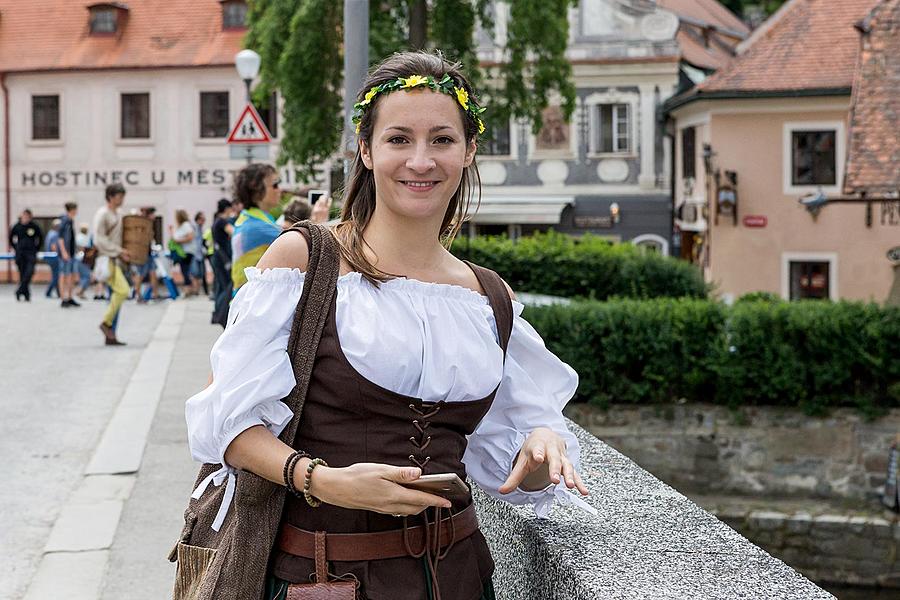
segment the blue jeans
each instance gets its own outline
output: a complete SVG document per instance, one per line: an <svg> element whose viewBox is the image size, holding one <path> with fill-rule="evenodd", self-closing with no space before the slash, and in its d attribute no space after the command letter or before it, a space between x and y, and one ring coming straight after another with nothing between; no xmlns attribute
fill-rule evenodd
<svg viewBox="0 0 900 600"><path fill-rule="evenodd" d="M77 262L77 272L79 276L79 286L82 290L86 290L89 287L91 278L92 270L79 259Z"/></svg>
<svg viewBox="0 0 900 600"><path fill-rule="evenodd" d="M47 257L42 260L51 268L51 281L46 291L46 297L52 297L54 290L58 298L60 295L58 286L60 271L60 261L58 257Z"/></svg>

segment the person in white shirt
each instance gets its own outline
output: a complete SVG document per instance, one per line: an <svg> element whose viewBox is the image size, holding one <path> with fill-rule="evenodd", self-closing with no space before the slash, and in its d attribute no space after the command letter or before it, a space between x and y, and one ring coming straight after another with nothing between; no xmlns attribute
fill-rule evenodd
<svg viewBox="0 0 900 600"><path fill-rule="evenodd" d="M426 518L426 525L457 520L471 505L471 496L459 501L405 487L423 474L452 472L473 480L490 495L518 504L529 504L544 518L556 501L594 510L578 496L589 494L578 473L579 445L560 412L578 387L578 375L548 350L538 334L520 315L523 307L497 274L456 259L447 248L466 217L473 194L479 192L474 164L477 136L483 129L475 95L459 68L432 54L420 52L393 55L371 73L357 104L359 147L348 178L340 223L332 230L341 251L341 275L320 344L297 435L291 445L277 438L294 416L283 400L297 384L287 345L309 258L307 239L292 230L280 235L252 269L232 302L228 325L212 350L213 383L187 401L186 414L191 452L195 460L222 465L195 489L196 499L212 484L228 486L212 529L222 526L236 480L248 472L308 494L289 496L280 527L295 530L400 536L406 532L408 520ZM418 600L426 597L465 600L493 597L491 553L477 528L464 539L444 540L445 548L420 560L414 556L341 562L340 573L348 571L359 581L364 597ZM270 587L276 590L308 582L312 558L278 546L272 553ZM296 463L293 479L284 475ZM451 563L438 572L437 561Z"/></svg>

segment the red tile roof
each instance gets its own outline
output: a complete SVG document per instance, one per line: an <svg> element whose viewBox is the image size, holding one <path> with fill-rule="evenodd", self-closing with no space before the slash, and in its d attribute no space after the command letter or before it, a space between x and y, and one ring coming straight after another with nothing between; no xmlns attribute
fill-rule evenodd
<svg viewBox="0 0 900 600"><path fill-rule="evenodd" d="M859 39L854 24L863 19L878 0L790 0L773 18L774 22L764 26L759 36L749 40L747 48L726 68L719 71L695 88L694 94L733 92L788 92L810 90L850 90L858 57Z"/></svg>
<svg viewBox="0 0 900 600"><path fill-rule="evenodd" d="M881 194L900 191L900 0L882 0L862 24L862 45L851 107L849 154L844 188L847 193Z"/></svg>
<svg viewBox="0 0 900 600"><path fill-rule="evenodd" d="M750 31L746 24L725 7L717 0L658 0L659 6L674 13L679 17L680 25L676 38L684 60L694 66L705 69L715 70L727 65L733 57L735 46L749 35Z"/></svg>
<svg viewBox="0 0 900 600"><path fill-rule="evenodd" d="M662 8L670 11L681 17L685 17L745 35L749 35L750 29L743 21L717 0L657 0L657 4Z"/></svg>
<svg viewBox="0 0 900 600"><path fill-rule="evenodd" d="M24 71L201 66L233 64L234 56L241 48L243 30L222 30L222 6L218 0L127 0L127 19L118 34L90 36L88 5L96 4L96 0L0 0L0 71Z"/></svg>

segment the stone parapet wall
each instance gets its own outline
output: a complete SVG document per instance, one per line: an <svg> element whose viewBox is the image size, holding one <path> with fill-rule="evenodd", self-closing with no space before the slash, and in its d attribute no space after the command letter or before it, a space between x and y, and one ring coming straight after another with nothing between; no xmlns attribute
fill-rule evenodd
<svg viewBox="0 0 900 600"><path fill-rule="evenodd" d="M663 480L686 493L728 493L754 495L797 495L836 499L875 500L881 495L885 480L889 448L900 431L900 410L893 410L879 419L868 421L854 409L839 409L823 418L805 416L800 410L781 407L745 407L737 414L721 406L698 404L651 406L616 405L606 410L586 403L567 406L566 414L595 435L628 456Z"/></svg>
<svg viewBox="0 0 900 600"><path fill-rule="evenodd" d="M546 520L538 519L530 507L512 505L492 498L476 487L475 498L482 530L487 538L497 564L494 580L499 600L575 600L677 598L729 600L738 598L803 600L834 598L798 573L753 544L725 524L574 423L568 423L582 446L581 474L592 495L587 500L599 513L595 516L574 507L557 505Z"/></svg>
<svg viewBox="0 0 900 600"><path fill-rule="evenodd" d="M872 516L855 516L828 514L816 515L802 512L787 514L775 511L753 511L747 514L718 513L719 518L772 554L784 560L818 582L877 586L900 588L900 527L896 521Z"/></svg>

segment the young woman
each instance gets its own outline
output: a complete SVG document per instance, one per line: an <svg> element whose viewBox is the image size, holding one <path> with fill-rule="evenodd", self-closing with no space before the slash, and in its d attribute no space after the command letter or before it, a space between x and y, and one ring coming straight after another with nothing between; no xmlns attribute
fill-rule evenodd
<svg viewBox="0 0 900 600"><path fill-rule="evenodd" d="M234 186L235 199L242 204L243 208L236 219L231 239L232 251L232 282L235 293L246 283L245 268L254 267L281 231L271 213L278 207L281 197L280 180L274 166L262 163L254 163L243 168L236 176Z"/></svg>
<svg viewBox="0 0 900 600"><path fill-rule="evenodd" d="M191 265L194 259L194 249L195 229L191 222L187 212L180 208L175 214L176 228L169 226L171 239L169 244L169 248L172 254L172 260L180 267L184 283L186 297L198 295L199 283L191 275Z"/></svg>
<svg viewBox="0 0 900 600"><path fill-rule="evenodd" d="M333 230L341 249L341 274L319 347L300 424L292 447L276 438L293 416L281 400L296 385L286 347L310 252L305 236L289 231L272 244L233 301L228 326L212 351L214 383L186 403L190 443L194 459L223 465L222 474L245 470L309 493L288 495L280 526L283 538L271 553L268 598L284 599L289 584L307 583L315 568L310 553L294 553L285 536L309 539L311 532L358 533L359 557L350 550L329 565L332 573L358 579L362 598L402 600L475 600L494 597L491 554L473 516L471 495L452 500L404 487L424 474L452 473L475 480L487 493L516 504L532 504L539 516L546 516L556 499L590 509L574 492L588 494L577 472L579 449L560 412L577 387L577 374L546 349L536 331L519 316L523 308L496 273L457 260L446 248L462 222L478 180L474 160L481 119L474 92L456 66L428 53L403 53L385 60L368 78L358 105L360 146L349 176L341 223ZM299 451L326 462L300 457L292 480L284 478L285 466Z"/></svg>

